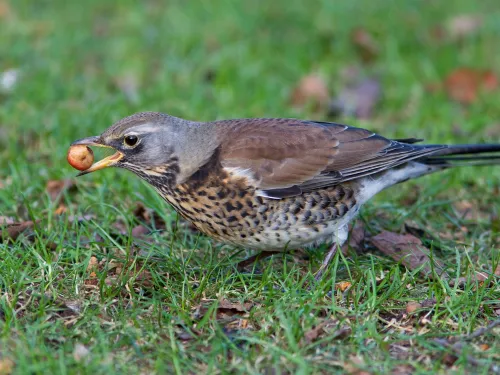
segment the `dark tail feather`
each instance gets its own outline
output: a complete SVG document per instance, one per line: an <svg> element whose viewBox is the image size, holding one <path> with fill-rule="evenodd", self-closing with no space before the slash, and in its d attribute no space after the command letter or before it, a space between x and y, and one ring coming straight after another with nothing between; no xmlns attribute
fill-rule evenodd
<svg viewBox="0 0 500 375"><path fill-rule="evenodd" d="M493 165L500 164L500 144L473 144L471 145L451 145L439 150L428 156L426 156L418 160L426 164L444 167L467 166L472 166ZM466 155L464 156L455 156L457 155Z"/></svg>

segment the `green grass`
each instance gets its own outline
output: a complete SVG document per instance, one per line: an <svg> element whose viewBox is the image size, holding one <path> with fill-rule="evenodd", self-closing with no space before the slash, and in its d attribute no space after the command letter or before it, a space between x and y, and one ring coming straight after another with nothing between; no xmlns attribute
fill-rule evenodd
<svg viewBox="0 0 500 375"><path fill-rule="evenodd" d="M435 343L433 339L467 334L498 317L500 293L497 277L480 284L471 279L474 269L490 272L499 264L499 168L484 168L450 171L390 189L365 207L360 216L370 234L385 230L400 231L410 222L425 229L423 243L445 262L452 277L469 277L464 288L452 287L438 279L425 279L414 270L408 270L373 249L337 259L320 285L308 289L325 248L313 251L309 262L297 255L279 257L260 263L255 274L238 273L233 265L249 253L215 243L190 231L150 188L124 170L108 170L77 179L77 191L64 193L62 201L68 212L58 216L46 190L46 181L73 178L76 173L65 162L66 147L75 139L100 133L117 119L137 111L152 110L197 120L243 117L296 117L326 120L325 114L291 108L288 97L299 79L312 71L324 75L332 95L342 89L340 70L357 65L364 74L378 74L384 89L384 97L370 121L341 117L338 121L369 128L389 137L421 137L430 142L500 142L499 138L485 135L500 119L500 91L485 95L466 109L451 101L442 92L428 93L425 85L439 81L458 66L497 70L500 65L498 45L500 9L495 1L430 2L426 1L275 1L271 2L189 1L55 1L3 0L11 12L0 11L0 71L16 67L21 76L13 92L0 95L0 215L18 221L39 220L33 229L13 242L0 242L0 367L11 359L14 373L345 373L360 368L375 374L389 374L409 363L415 373L487 373L489 366L498 361L499 342L492 332L472 341L464 341L455 363L449 368L449 350ZM451 17L474 12L483 15L482 29L460 41L437 41L431 31ZM363 66L349 38L352 28L363 26L376 39L380 54L372 66ZM130 230L142 221L132 214L138 202L157 212L167 225L141 241L131 236ZM138 81L138 100L131 103L116 84L130 75ZM481 214L479 219L464 219L450 204L460 200L469 201ZM405 316L406 302L435 298L437 302L420 314ZM221 300L252 304L249 312L217 308ZM320 323L326 330L310 343L303 337ZM79 361L74 355L76 344L82 344L91 352ZM101 262L93 279L87 269L92 256ZM343 293L333 286L344 280L353 286ZM335 331L345 326L353 331L345 337L336 337ZM482 364L473 367L465 356L472 355ZM73 218L93 215L80 223ZM461 227L468 230L454 237ZM487 351L477 345L489 344Z"/></svg>

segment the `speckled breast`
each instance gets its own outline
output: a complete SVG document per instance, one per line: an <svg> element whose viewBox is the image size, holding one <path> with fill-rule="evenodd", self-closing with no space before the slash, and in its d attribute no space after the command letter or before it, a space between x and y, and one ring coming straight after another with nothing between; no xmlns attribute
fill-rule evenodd
<svg viewBox="0 0 500 375"><path fill-rule="evenodd" d="M255 189L247 186L244 179L236 179L218 174L212 174L202 179L193 178L171 189L153 184L160 194L185 218L193 223L200 231L221 241L255 249L278 250L291 249L327 241L333 238L341 220L356 204L352 187L348 184L321 189L298 196L278 200L257 196Z"/></svg>

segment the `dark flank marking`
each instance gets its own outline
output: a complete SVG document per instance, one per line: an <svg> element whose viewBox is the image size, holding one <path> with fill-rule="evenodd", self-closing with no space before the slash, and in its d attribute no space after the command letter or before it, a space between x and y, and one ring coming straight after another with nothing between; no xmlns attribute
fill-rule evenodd
<svg viewBox="0 0 500 375"><path fill-rule="evenodd" d="M232 202L226 202L225 205L226 210L229 212L230 212L236 209L231 203Z"/></svg>

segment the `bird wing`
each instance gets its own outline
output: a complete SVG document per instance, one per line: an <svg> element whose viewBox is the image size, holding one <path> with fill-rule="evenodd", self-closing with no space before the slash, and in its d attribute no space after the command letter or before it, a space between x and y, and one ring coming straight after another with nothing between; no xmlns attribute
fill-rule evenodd
<svg viewBox="0 0 500 375"><path fill-rule="evenodd" d="M219 121L218 127L223 133L221 137L220 159L222 166L226 171L248 178L249 182L261 191L262 195L277 199L324 187L330 186L379 172L441 149L441 146L422 146L390 140L367 130L334 123L294 120L296 119L244 119L240 120Z"/></svg>

